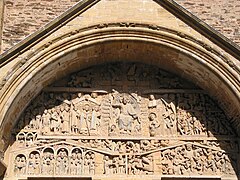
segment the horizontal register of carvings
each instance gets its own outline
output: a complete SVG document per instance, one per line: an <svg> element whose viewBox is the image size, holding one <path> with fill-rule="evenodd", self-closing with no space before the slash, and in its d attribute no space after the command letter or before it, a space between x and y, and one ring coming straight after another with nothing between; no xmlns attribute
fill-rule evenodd
<svg viewBox="0 0 240 180"><path fill-rule="evenodd" d="M10 165L9 176L25 177L38 176L77 176L81 175L92 176L107 176L127 175L131 176L142 175L148 176L161 175L188 175L201 176L205 175L214 176L235 176L238 168L238 143L236 135L223 111L211 100L207 94L196 86L174 75L153 66L148 66L144 64L128 63L113 63L98 66L77 72L68 76L52 85L36 97L21 116L12 133L16 139L10 151Z"/></svg>

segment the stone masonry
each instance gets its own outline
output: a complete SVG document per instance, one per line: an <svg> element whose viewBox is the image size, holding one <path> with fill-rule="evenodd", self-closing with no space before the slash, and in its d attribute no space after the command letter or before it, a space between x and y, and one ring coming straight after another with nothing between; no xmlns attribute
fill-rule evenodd
<svg viewBox="0 0 240 180"><path fill-rule="evenodd" d="M2 41L2 48L1 48L3 52L10 48L55 18L61 14L69 8L78 2L80 0L5 0L5 6ZM210 1L200 0L176 0L177 4L178 3L191 12L199 18L230 39L239 45L240 43L240 33L238 28L240 24L240 5L239 0L214 0Z"/></svg>

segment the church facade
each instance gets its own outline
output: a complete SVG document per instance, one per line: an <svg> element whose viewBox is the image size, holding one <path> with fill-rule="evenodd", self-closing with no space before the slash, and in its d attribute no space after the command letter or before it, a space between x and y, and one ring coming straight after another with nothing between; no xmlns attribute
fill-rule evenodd
<svg viewBox="0 0 240 180"><path fill-rule="evenodd" d="M0 64L0 103L0 149L2 153L1 166L2 177L7 180L48 179L143 179L182 180L186 179L221 180L239 180L240 158L239 147L240 109L240 47L227 39L174 2L168 0L120 1L98 0L82 0L57 18L1 55Z"/></svg>

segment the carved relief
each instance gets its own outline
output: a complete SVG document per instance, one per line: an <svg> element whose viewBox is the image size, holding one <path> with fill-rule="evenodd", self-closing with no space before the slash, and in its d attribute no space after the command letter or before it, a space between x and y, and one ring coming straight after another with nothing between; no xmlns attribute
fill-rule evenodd
<svg viewBox="0 0 240 180"><path fill-rule="evenodd" d="M82 174L83 164L83 159L81 150L79 148L75 148L72 152L72 156L70 158L70 174L73 175L78 175Z"/></svg>
<svg viewBox="0 0 240 180"><path fill-rule="evenodd" d="M203 175L203 174L208 175L215 175L230 174L230 175L234 174L236 163L236 159L230 159L231 155L229 155L224 152L206 148L198 147L192 144L184 144L186 145L179 146L172 149L167 149L162 152L162 166L163 174L174 175L194 174Z"/></svg>
<svg viewBox="0 0 240 180"><path fill-rule="evenodd" d="M26 163L27 165L26 161L26 157L24 155L20 154L16 156L14 163L14 171L16 175L24 175L26 172Z"/></svg>
<svg viewBox="0 0 240 180"><path fill-rule="evenodd" d="M149 156L129 156L128 167L128 173L131 175L139 175L148 174L152 174L154 173L153 164L153 159L151 155L147 155Z"/></svg>
<svg viewBox="0 0 240 180"><path fill-rule="evenodd" d="M33 152L31 152L29 156L28 163L28 174L31 175L39 175L41 171L40 172L41 168L41 163L40 156L39 152L35 151Z"/></svg>
<svg viewBox="0 0 240 180"><path fill-rule="evenodd" d="M131 95L127 94L120 94L117 92L112 93L113 98L112 107L113 105L112 120L112 121L110 125L111 132L115 127L114 131L119 133L120 134L129 134L127 135L137 134L142 131L141 130L141 120L139 116L139 106L137 102L137 99Z"/></svg>
<svg viewBox="0 0 240 180"><path fill-rule="evenodd" d="M53 175L54 173L54 162L55 158L54 157L54 153L52 149L51 148L47 148L43 151L43 155L41 159L42 159L42 172L40 172L44 175Z"/></svg>
<svg viewBox="0 0 240 180"><path fill-rule="evenodd" d="M155 67L132 63L117 63L103 65L99 67L85 70L75 73L56 83L39 95L29 106L20 118L18 123L13 131L16 141L13 145L14 162L12 174L16 176L76 176L109 175L113 176L126 174L131 176L142 175L189 175L200 176L205 175L234 176L237 166L238 142L230 138L236 136L224 114L204 92L193 85L169 73Z"/></svg>

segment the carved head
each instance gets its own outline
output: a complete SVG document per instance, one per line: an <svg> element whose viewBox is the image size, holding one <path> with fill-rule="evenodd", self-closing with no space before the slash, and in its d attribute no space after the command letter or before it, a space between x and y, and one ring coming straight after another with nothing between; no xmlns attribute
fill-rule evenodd
<svg viewBox="0 0 240 180"><path fill-rule="evenodd" d="M16 158L17 163L18 162L20 162L20 158L21 159L18 155Z"/></svg>
<svg viewBox="0 0 240 180"><path fill-rule="evenodd" d="M123 96L122 102L123 104L127 104L128 103L127 98L128 97Z"/></svg>
<svg viewBox="0 0 240 180"><path fill-rule="evenodd" d="M108 161L109 160L109 156L105 156L105 160Z"/></svg>
<svg viewBox="0 0 240 180"><path fill-rule="evenodd" d="M155 98L153 94L150 94L149 97L150 100L155 100Z"/></svg>
<svg viewBox="0 0 240 180"><path fill-rule="evenodd" d="M64 106L62 105L61 104L60 109L63 113L64 109Z"/></svg>
<svg viewBox="0 0 240 180"><path fill-rule="evenodd" d="M41 156L37 153L36 155L35 153L35 159L39 159L40 157Z"/></svg>
<svg viewBox="0 0 240 180"><path fill-rule="evenodd" d="M95 106L94 109L97 113L100 109L100 107L99 106Z"/></svg>
<svg viewBox="0 0 240 180"><path fill-rule="evenodd" d="M78 93L77 96L80 98L82 95L82 93Z"/></svg>
<svg viewBox="0 0 240 180"><path fill-rule="evenodd" d="M84 107L84 110L88 112L90 109L89 105L87 103Z"/></svg>
<svg viewBox="0 0 240 180"><path fill-rule="evenodd" d="M185 146L187 151L191 151L192 149L192 144L186 144L186 146Z"/></svg>
<svg viewBox="0 0 240 180"><path fill-rule="evenodd" d="M150 113L149 116L149 120L151 121L155 120L157 116L156 115L155 113Z"/></svg>
<svg viewBox="0 0 240 180"><path fill-rule="evenodd" d="M70 110L70 106L66 104L64 106L65 111L69 111Z"/></svg>
<svg viewBox="0 0 240 180"><path fill-rule="evenodd" d="M21 157L21 162L25 162L25 157Z"/></svg>
<svg viewBox="0 0 240 180"><path fill-rule="evenodd" d="M90 155L88 154L86 154L85 158L88 159L90 159Z"/></svg>
<svg viewBox="0 0 240 180"><path fill-rule="evenodd" d="M95 97L96 99L98 95L97 92L92 92L91 95L91 97L95 99Z"/></svg>
<svg viewBox="0 0 240 180"><path fill-rule="evenodd" d="M60 113L61 110L59 106L56 106L55 109L57 113Z"/></svg>
<svg viewBox="0 0 240 180"><path fill-rule="evenodd" d="M82 158L82 154L79 152L77 152L77 158L80 159Z"/></svg>
<svg viewBox="0 0 240 180"><path fill-rule="evenodd" d="M32 152L30 155L30 159L33 159L34 158L34 154Z"/></svg>

